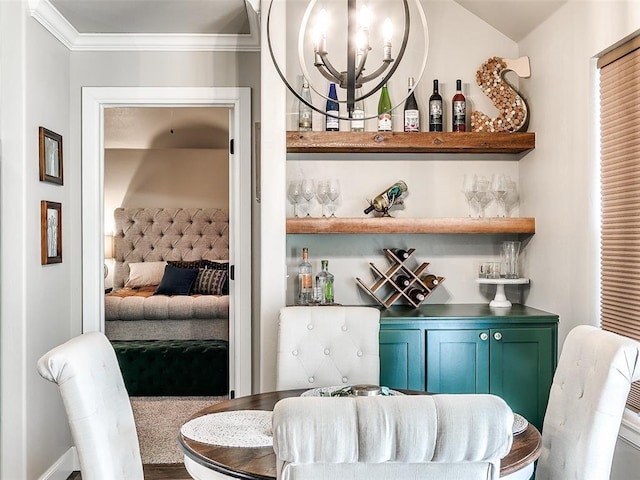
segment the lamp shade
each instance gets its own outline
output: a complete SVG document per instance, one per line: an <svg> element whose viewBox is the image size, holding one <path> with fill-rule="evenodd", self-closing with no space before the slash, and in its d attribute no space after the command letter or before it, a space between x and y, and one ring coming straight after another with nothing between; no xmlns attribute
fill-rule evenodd
<svg viewBox="0 0 640 480"><path fill-rule="evenodd" d="M106 259L110 259L114 258L114 236L109 234L105 235L104 236L104 258Z"/></svg>

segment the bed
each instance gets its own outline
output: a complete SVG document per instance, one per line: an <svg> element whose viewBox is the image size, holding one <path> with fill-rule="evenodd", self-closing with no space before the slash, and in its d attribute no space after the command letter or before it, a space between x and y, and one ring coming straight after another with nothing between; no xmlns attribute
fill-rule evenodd
<svg viewBox="0 0 640 480"><path fill-rule="evenodd" d="M113 291L105 296L105 333L112 340L183 339L228 339L229 296L227 271L229 247L229 222L227 209L117 208L114 213L115 226L114 241L115 261ZM224 272L226 286L219 291L202 288L187 295L153 295L162 280L167 265L182 267L219 269Z"/></svg>
<svg viewBox="0 0 640 480"><path fill-rule="evenodd" d="M228 286L229 224L228 210L211 208L117 208L114 213L115 226L114 243L115 262L113 291L105 295L105 333L114 346L128 391L131 396L175 395L223 395L228 393L229 290Z"/></svg>

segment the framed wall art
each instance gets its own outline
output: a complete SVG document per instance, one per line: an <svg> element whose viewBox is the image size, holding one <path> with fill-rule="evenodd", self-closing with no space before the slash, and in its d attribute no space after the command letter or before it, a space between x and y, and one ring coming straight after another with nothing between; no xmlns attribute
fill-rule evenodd
<svg viewBox="0 0 640 480"><path fill-rule="evenodd" d="M61 213L62 207L61 203L46 201L41 201L41 265L58 263L62 263L62 218Z"/></svg>
<svg viewBox="0 0 640 480"><path fill-rule="evenodd" d="M43 127L39 127L39 163L40 181L43 181L63 185L63 141L62 136Z"/></svg>

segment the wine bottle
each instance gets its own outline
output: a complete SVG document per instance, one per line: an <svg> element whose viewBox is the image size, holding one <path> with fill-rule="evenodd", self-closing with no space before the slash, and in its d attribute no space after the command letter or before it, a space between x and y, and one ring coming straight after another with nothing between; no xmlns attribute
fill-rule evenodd
<svg viewBox="0 0 640 480"><path fill-rule="evenodd" d="M312 267L308 260L308 248L304 247L302 250L302 259L298 266L298 304L302 305L306 305L310 303L312 295Z"/></svg>
<svg viewBox="0 0 640 480"><path fill-rule="evenodd" d="M443 103L441 95L439 94L438 79L433 79L433 92L429 100L429 132L438 132L443 131Z"/></svg>
<svg viewBox="0 0 640 480"><path fill-rule="evenodd" d="M334 303L334 277L328 270L328 260L321 260L321 265L322 269L316 276L316 287L320 288L321 294L320 304L329 304Z"/></svg>
<svg viewBox="0 0 640 480"><path fill-rule="evenodd" d="M299 131L312 131L312 110L310 106L308 106L312 103L310 90L309 85L305 79L302 86L301 95L302 99L308 103L308 105L302 101L300 101L299 106Z"/></svg>
<svg viewBox="0 0 640 480"><path fill-rule="evenodd" d="M438 278L434 275L430 274L424 276L421 280L424 285L431 290L435 288L439 283L439 282Z"/></svg>
<svg viewBox="0 0 640 480"><path fill-rule="evenodd" d="M391 109L392 107L386 83L382 88L382 89L378 105L378 130L383 132L388 131L393 131Z"/></svg>
<svg viewBox="0 0 640 480"><path fill-rule="evenodd" d="M330 83L329 92L325 110L328 115L326 117L326 124L325 131L339 131L339 118L337 118L339 115L339 106L336 89L336 83Z"/></svg>
<svg viewBox="0 0 640 480"><path fill-rule="evenodd" d="M412 280L409 276L405 275L398 275L394 280L395 285L402 289L404 289L410 285Z"/></svg>
<svg viewBox="0 0 640 480"><path fill-rule="evenodd" d="M378 195L371 201L369 206L363 211L366 215L374 210L380 212L385 212L395 203L408 191L408 187L404 181L400 180L383 192Z"/></svg>
<svg viewBox="0 0 640 480"><path fill-rule="evenodd" d="M364 100L362 100L362 93L360 89L356 89L355 94L354 111L353 109L351 124L351 131L357 132L361 132L365 130L365 113Z"/></svg>
<svg viewBox="0 0 640 480"><path fill-rule="evenodd" d="M426 298L426 294L422 289L418 288L412 288L407 294L408 297L415 303L421 303Z"/></svg>
<svg viewBox="0 0 640 480"><path fill-rule="evenodd" d="M413 90L415 83L414 77L408 77L408 91L410 93L405 102L404 109L404 132L420 132L419 119L419 109Z"/></svg>
<svg viewBox="0 0 640 480"><path fill-rule="evenodd" d="M401 249L393 249L389 250L399 259L401 260L405 260L410 257L409 256L409 252L407 250Z"/></svg>
<svg viewBox="0 0 640 480"><path fill-rule="evenodd" d="M462 92L462 85L461 80L456 80L456 93L452 100L452 111L453 115L452 120L452 132L466 132L466 100Z"/></svg>

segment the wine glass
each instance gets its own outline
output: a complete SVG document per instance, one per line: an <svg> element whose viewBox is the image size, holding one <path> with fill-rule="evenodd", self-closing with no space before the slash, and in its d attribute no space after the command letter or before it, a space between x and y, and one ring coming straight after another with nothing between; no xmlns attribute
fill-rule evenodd
<svg viewBox="0 0 640 480"><path fill-rule="evenodd" d="M336 201L340 195L340 183L338 179L330 179L328 182L328 197L330 201L327 206L331 214L330 217L335 217Z"/></svg>
<svg viewBox="0 0 640 480"><path fill-rule="evenodd" d="M463 181L463 187L462 191L464 195L468 205L469 211L469 217L472 217L474 212L474 207L473 203L475 199L476 191L476 178L477 178L475 174L465 174Z"/></svg>
<svg viewBox="0 0 640 480"><path fill-rule="evenodd" d="M507 192L507 176L503 174L497 174L492 176L491 191L496 201L497 207L497 217L504 217L506 214L506 210L504 200L504 198Z"/></svg>
<svg viewBox="0 0 640 480"><path fill-rule="evenodd" d="M298 213L297 208L299 204L302 199L302 182L299 180L291 180L288 186L287 195L290 202L293 206L294 217L299 217Z"/></svg>
<svg viewBox="0 0 640 480"><path fill-rule="evenodd" d="M307 201L307 212L306 217L310 217L311 201L315 195L315 181L312 179L304 179L301 186L302 194L303 198Z"/></svg>
<svg viewBox="0 0 640 480"><path fill-rule="evenodd" d="M318 201L322 206L322 217L326 217L325 210L325 206L329 200L329 182L326 180L322 180L317 183L316 196Z"/></svg>
<svg viewBox="0 0 640 480"><path fill-rule="evenodd" d="M507 177L507 183L506 192L504 197L505 211L505 216L510 217L511 211L515 208L519 201L518 187L516 182Z"/></svg>
<svg viewBox="0 0 640 480"><path fill-rule="evenodd" d="M484 218L486 208L491 202L493 199L490 189L490 182L487 178L483 176L479 176L476 181L476 187L475 198L478 203L479 207L479 216Z"/></svg>

